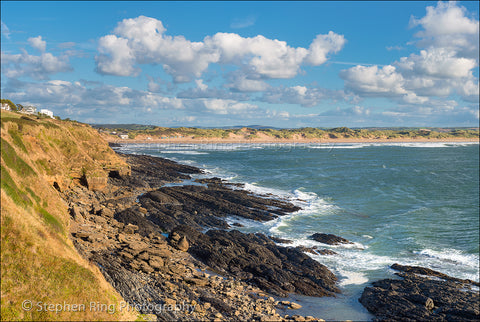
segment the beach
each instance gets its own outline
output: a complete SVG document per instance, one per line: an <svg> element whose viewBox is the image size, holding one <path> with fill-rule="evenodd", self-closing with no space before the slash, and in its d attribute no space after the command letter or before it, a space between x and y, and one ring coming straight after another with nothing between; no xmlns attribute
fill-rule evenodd
<svg viewBox="0 0 480 322"><path fill-rule="evenodd" d="M107 142L124 143L152 143L175 144L225 144L229 143L240 144L246 144L250 143L255 144L298 144L321 143L329 144L342 143L411 143L434 142L480 142L479 138L442 138L444 139L422 137L414 138L394 138L390 139L382 138L374 138L370 139L362 138L342 138L334 139L330 138L318 139L296 138L288 139L275 139L267 136L249 139L245 139L240 137L236 138L197 138L175 137L163 139L159 138L151 138L140 136L134 139L122 139L116 136L102 135L102 136Z"/></svg>

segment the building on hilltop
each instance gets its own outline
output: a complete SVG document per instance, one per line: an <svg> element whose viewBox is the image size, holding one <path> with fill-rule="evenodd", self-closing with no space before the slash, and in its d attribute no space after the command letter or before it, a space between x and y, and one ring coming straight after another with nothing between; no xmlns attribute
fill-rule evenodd
<svg viewBox="0 0 480 322"><path fill-rule="evenodd" d="M10 105L6 103L2 103L1 105L1 109L8 111L9 111L11 110Z"/></svg>
<svg viewBox="0 0 480 322"><path fill-rule="evenodd" d="M33 114L37 113L37 111L36 107L32 106L24 106L22 110L20 112L27 114Z"/></svg>
<svg viewBox="0 0 480 322"><path fill-rule="evenodd" d="M44 114L50 117L50 118L54 118L53 112L47 109L41 109L39 113L42 114Z"/></svg>

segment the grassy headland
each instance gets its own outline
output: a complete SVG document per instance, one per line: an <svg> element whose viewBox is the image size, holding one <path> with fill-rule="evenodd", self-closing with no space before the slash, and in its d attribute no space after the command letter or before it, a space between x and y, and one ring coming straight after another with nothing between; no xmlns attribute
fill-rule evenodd
<svg viewBox="0 0 480 322"><path fill-rule="evenodd" d="M92 128L88 125L33 116L27 116L2 110L1 117L1 320L115 320L136 319L136 315L126 312L95 312L89 309L89 302L119 305L122 298L104 278L97 267L83 259L78 253L69 237L69 224L70 218L68 207L61 197L59 191L77 184L82 180L102 182L113 168L128 172L128 165L111 150ZM87 309L77 312L57 312L40 306L47 304L85 304ZM32 301L26 302L27 309L22 308L23 301Z"/></svg>
<svg viewBox="0 0 480 322"><path fill-rule="evenodd" d="M197 142L206 141L229 142L297 142L385 142L432 141L479 141L479 128L375 128L353 129L343 127L327 129L310 127L293 129L257 128L249 127L225 129L217 128L213 129L180 127L176 128L170 128L155 126L132 125L94 125L99 131L104 139L108 141L118 141L121 135L125 136L122 140L137 142L141 141L160 142Z"/></svg>

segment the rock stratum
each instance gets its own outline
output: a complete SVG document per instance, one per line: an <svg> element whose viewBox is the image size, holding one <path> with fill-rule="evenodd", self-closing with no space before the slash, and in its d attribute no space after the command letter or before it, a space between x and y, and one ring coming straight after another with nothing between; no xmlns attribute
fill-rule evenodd
<svg viewBox="0 0 480 322"><path fill-rule="evenodd" d="M376 320L381 321L480 321L480 314L479 283L469 280L458 279L430 269L416 266L405 266L394 263L391 267L401 279L386 279L374 282L371 286L366 288L359 299L360 303L376 316Z"/></svg>

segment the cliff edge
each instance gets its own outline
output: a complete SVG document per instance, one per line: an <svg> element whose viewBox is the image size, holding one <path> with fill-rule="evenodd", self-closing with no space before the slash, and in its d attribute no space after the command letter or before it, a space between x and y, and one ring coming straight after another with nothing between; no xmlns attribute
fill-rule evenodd
<svg viewBox="0 0 480 322"><path fill-rule="evenodd" d="M61 191L80 185L86 186L93 192L105 189L109 175L128 174L131 168L99 137L97 132L88 125L2 111L1 118L1 320L135 320L138 315L134 310L117 310L124 305L123 299L105 279L97 267L80 256L69 238L70 216L67 205L61 196Z"/></svg>

